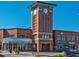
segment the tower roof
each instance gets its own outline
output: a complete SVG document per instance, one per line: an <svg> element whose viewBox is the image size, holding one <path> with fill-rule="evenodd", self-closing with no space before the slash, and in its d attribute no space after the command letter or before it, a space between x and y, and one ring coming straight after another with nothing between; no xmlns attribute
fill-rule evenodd
<svg viewBox="0 0 79 59"><path fill-rule="evenodd" d="M49 6L54 7L52 6L56 6L56 4L47 3L45 2L38 1L34 3L30 6L28 7L32 8L39 5Z"/></svg>

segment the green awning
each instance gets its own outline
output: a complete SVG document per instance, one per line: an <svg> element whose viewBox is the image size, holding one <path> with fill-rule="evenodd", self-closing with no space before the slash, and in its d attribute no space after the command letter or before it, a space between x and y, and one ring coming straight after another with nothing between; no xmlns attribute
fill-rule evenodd
<svg viewBox="0 0 79 59"><path fill-rule="evenodd" d="M28 38L3 38L3 43L10 43L8 42L15 43L32 43L32 39Z"/></svg>

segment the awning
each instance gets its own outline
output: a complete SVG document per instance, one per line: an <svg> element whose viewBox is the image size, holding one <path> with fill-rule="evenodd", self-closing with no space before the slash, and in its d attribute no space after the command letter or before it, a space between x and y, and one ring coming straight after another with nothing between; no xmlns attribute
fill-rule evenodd
<svg viewBox="0 0 79 59"><path fill-rule="evenodd" d="M3 43L32 43L32 39L28 38L3 38Z"/></svg>

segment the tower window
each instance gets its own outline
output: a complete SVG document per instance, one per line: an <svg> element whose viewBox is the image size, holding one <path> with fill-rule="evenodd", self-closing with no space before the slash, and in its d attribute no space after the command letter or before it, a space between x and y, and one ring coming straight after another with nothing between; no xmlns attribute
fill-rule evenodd
<svg viewBox="0 0 79 59"><path fill-rule="evenodd" d="M42 39L46 38L45 37L44 33L43 35L42 33Z"/></svg>
<svg viewBox="0 0 79 59"><path fill-rule="evenodd" d="M42 34L39 36L43 39L49 39L49 37L50 39L49 34Z"/></svg>
<svg viewBox="0 0 79 59"><path fill-rule="evenodd" d="M34 13L35 16L37 11L37 10L35 8Z"/></svg>
<svg viewBox="0 0 79 59"><path fill-rule="evenodd" d="M46 36L46 39L49 39L49 34L44 35Z"/></svg>

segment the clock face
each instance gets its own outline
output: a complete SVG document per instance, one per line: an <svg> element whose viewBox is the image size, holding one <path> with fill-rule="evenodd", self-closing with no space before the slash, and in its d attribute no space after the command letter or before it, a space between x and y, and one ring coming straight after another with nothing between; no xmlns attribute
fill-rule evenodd
<svg viewBox="0 0 79 59"><path fill-rule="evenodd" d="M44 9L44 10L45 15L48 11L47 9Z"/></svg>

